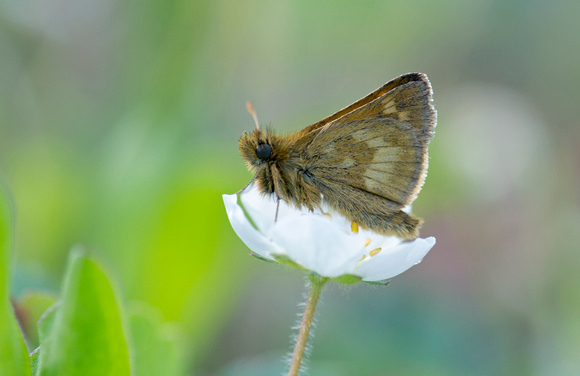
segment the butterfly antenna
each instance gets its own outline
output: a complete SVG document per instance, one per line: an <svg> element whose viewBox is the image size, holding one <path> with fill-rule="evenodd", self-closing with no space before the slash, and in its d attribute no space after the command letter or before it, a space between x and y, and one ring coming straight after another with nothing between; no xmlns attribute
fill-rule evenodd
<svg viewBox="0 0 580 376"><path fill-rule="evenodd" d="M248 111L252 117L255 123L257 131L258 130L260 130L260 128L257 116L255 111L253 107L251 102L247 101L246 106Z"/></svg>

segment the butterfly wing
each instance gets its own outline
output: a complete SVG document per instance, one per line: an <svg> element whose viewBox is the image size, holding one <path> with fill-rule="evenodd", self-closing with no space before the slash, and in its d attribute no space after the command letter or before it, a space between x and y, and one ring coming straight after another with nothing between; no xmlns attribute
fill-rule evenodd
<svg viewBox="0 0 580 376"><path fill-rule="evenodd" d="M370 211L376 210L380 213L396 211L413 202L420 190L426 175L428 158L427 150L436 122L436 113L432 104L432 92L430 84L426 76L418 72L398 77L372 93L353 104L304 130L311 137L303 137L309 143L302 148L305 165L305 170L314 178L314 182L325 196L332 196L334 201L344 201L345 207L349 208L362 202L353 202L359 199L364 201L365 210ZM377 203L379 198L383 199L380 205L368 205Z"/></svg>
<svg viewBox="0 0 580 376"><path fill-rule="evenodd" d="M410 82L424 82L431 94L431 87L429 81L425 75L421 73L409 73L400 76L388 82L371 93L339 111L301 130L299 133L304 135L313 131L318 131L327 124L331 123L340 118L368 104L374 100L384 95L393 89Z"/></svg>

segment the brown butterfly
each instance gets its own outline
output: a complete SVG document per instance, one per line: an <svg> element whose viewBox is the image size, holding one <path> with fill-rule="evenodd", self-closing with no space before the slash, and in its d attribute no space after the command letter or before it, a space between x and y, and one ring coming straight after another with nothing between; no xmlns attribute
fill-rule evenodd
<svg viewBox="0 0 580 376"><path fill-rule="evenodd" d="M433 106L431 85L426 75L419 73L409 73L393 79L372 93L330 116L295 133L284 136L277 135L270 129L262 131L256 121L257 129L250 134L244 133L239 141L240 152L250 171L254 172L258 188L263 194L274 195L290 204L312 210L320 206L322 199L331 207L353 222L378 233L397 236L405 240L416 239L422 220L401 210L413 202L421 189L426 175L428 162L427 148L433 136L436 123L436 112Z"/></svg>

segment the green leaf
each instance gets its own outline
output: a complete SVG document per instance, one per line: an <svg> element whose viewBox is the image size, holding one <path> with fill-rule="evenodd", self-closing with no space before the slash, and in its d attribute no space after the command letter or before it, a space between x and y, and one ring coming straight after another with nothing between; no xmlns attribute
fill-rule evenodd
<svg viewBox="0 0 580 376"><path fill-rule="evenodd" d="M38 368L39 360L40 349L38 346L30 355L30 361L32 369L32 374L35 376L39 375L39 366Z"/></svg>
<svg viewBox="0 0 580 376"><path fill-rule="evenodd" d="M382 280L378 281L361 281L363 282L372 285L382 286L386 286L390 284L390 280Z"/></svg>
<svg viewBox="0 0 580 376"><path fill-rule="evenodd" d="M100 265L88 257L86 252L78 249L71 251L64 282L61 302L53 313L49 315L40 326L40 354L39 367L41 376L74 376L78 375L89 376L117 376L130 375L129 351L115 294L110 282Z"/></svg>
<svg viewBox="0 0 580 376"><path fill-rule="evenodd" d="M263 257L258 254L254 253L250 253L250 255L258 260L263 261L269 263L273 263L273 264L277 263L276 261Z"/></svg>
<svg viewBox="0 0 580 376"><path fill-rule="evenodd" d="M140 376L176 376L185 374L185 358L182 353L183 347L181 334L185 331L178 323L163 322L161 311L146 303L138 301L131 304L128 310L128 314L131 337L131 342L134 348L134 374Z"/></svg>
<svg viewBox="0 0 580 376"><path fill-rule="evenodd" d="M20 324L25 335L29 350L30 349L37 348L39 344L37 324L39 320L47 310L47 309L55 304L57 297L52 294L40 291L35 291L31 292L26 292L18 301L18 309L23 312L22 318L20 320Z"/></svg>
<svg viewBox="0 0 580 376"><path fill-rule="evenodd" d="M23 375L31 375L31 367L29 358L23 338L18 324L14 315L10 300L9 274L10 270L10 254L12 246L12 212L6 192L0 184L0 375L14 376Z"/></svg>
<svg viewBox="0 0 580 376"><path fill-rule="evenodd" d="M38 331L38 338L40 343L44 344L46 348L49 341L50 334L53 327L57 310L60 305L60 302L57 302L50 307L46 310L38 321L37 325ZM32 368L33 370L33 375L36 376L40 375L40 367L41 357L40 355L43 350L40 345L32 352L31 357Z"/></svg>
<svg viewBox="0 0 580 376"><path fill-rule="evenodd" d="M361 282L361 277L356 276L356 275L349 274L345 274L334 278L332 278L332 280L338 283L345 284L353 284Z"/></svg>
<svg viewBox="0 0 580 376"><path fill-rule="evenodd" d="M308 271L308 270L295 262L285 255L272 255L278 263L294 268L304 271Z"/></svg>

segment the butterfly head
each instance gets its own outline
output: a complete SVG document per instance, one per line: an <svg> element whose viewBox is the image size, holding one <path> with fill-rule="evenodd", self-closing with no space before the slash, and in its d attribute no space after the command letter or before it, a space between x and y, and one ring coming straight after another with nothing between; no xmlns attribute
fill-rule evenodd
<svg viewBox="0 0 580 376"><path fill-rule="evenodd" d="M274 165L279 165L287 163L290 157L290 146L284 136L277 135L270 129L263 130L261 129L256 129L249 134L245 132L241 137L238 142L241 155L245 161L250 171L255 172L263 168Z"/></svg>
<svg viewBox="0 0 580 376"><path fill-rule="evenodd" d="M245 132L239 140L239 146L240 152L247 164L250 170L255 170L271 161L274 151L267 133L259 129L255 129L252 133L249 134Z"/></svg>

